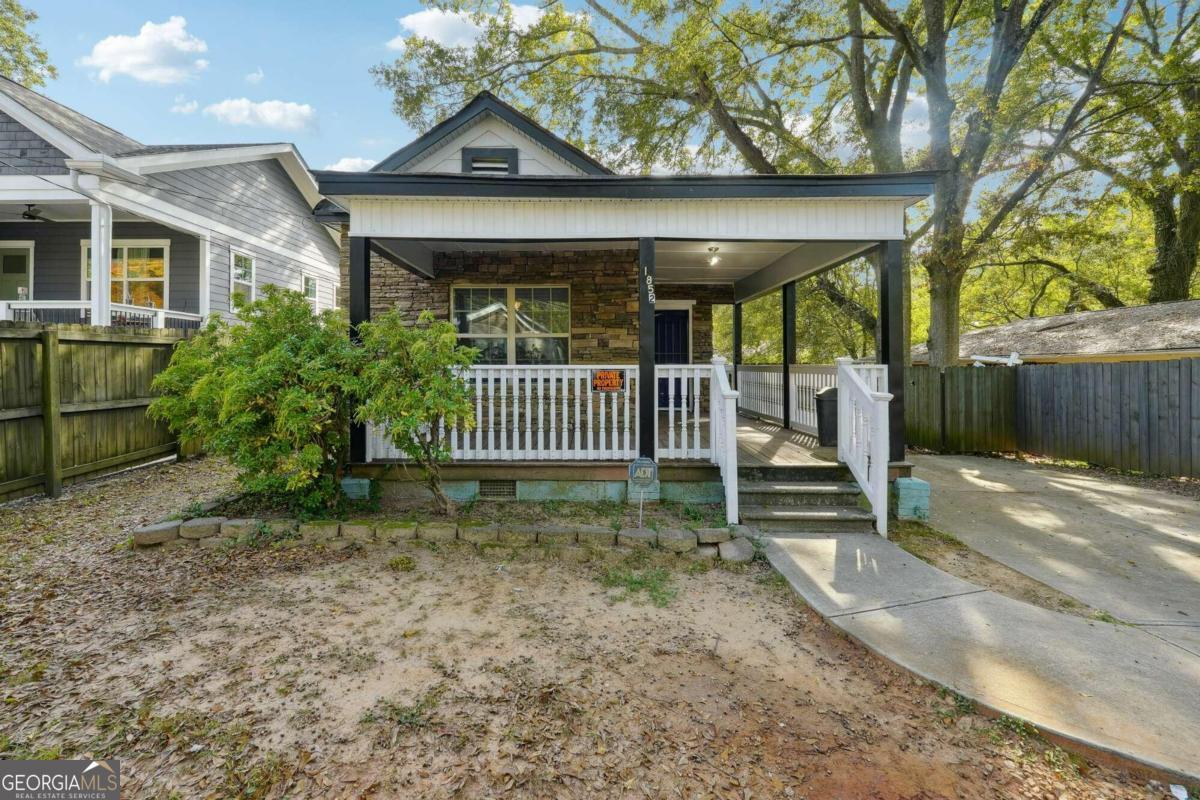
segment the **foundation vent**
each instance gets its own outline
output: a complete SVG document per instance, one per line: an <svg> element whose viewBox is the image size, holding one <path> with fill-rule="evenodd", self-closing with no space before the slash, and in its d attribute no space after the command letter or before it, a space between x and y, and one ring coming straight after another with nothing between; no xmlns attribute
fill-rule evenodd
<svg viewBox="0 0 1200 800"><path fill-rule="evenodd" d="M481 480L479 483L479 499L502 500L509 500L516 499L516 480Z"/></svg>

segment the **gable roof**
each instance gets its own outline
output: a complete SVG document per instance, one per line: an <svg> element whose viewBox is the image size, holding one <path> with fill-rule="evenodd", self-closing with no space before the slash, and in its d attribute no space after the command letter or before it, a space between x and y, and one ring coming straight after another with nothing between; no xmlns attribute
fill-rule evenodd
<svg viewBox="0 0 1200 800"><path fill-rule="evenodd" d="M138 175L274 158L279 162L312 207L321 200L315 179L294 145L285 142L263 143L189 144L145 145L64 105L6 78L0 77L0 110L10 112L15 120L67 155L69 168L106 175L121 174L134 178Z"/></svg>
<svg viewBox="0 0 1200 800"><path fill-rule="evenodd" d="M0 91L67 136L92 152L109 155L142 147L141 143L45 96L7 78L0 77Z"/></svg>
<svg viewBox="0 0 1200 800"><path fill-rule="evenodd" d="M1020 357L1053 356L1092 356L1158 352L1200 350L1200 299L1017 320L1010 323L961 333L959 358L967 360L974 356L1007 356L1015 351ZM912 349L914 361L927 361L928 349L924 344Z"/></svg>
<svg viewBox="0 0 1200 800"><path fill-rule="evenodd" d="M394 172L429 151L483 114L493 114L550 151L587 174L594 175L611 175L612 171L582 150L556 135L510 105L504 102L488 91L482 91L460 110L409 144L393 153L371 168L370 172Z"/></svg>

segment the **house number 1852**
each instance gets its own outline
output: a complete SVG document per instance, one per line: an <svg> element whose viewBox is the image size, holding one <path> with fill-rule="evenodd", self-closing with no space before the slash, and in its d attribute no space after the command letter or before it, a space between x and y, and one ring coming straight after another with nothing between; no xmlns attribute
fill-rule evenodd
<svg viewBox="0 0 1200 800"><path fill-rule="evenodd" d="M647 298L650 304L654 305L656 301L653 276L649 272L648 268L643 268L643 278L645 283Z"/></svg>

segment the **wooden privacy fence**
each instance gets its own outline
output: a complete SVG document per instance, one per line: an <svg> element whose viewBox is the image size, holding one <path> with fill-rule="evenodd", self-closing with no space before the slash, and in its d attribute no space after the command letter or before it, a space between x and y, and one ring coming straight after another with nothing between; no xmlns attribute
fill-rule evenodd
<svg viewBox="0 0 1200 800"><path fill-rule="evenodd" d="M164 425L147 419L145 411L152 398L150 386L153 377L166 367L180 334L158 330L139 331L85 327L0 323L0 502L41 491L56 497L63 484L170 455L176 450L176 441Z"/></svg>
<svg viewBox="0 0 1200 800"><path fill-rule="evenodd" d="M941 370L919 365L909 370L906 400L906 432L909 443L944 452L1000 451L1016 450L1154 474L1200 477L1200 359L1099 363L1031 364L1014 367L955 367Z"/></svg>

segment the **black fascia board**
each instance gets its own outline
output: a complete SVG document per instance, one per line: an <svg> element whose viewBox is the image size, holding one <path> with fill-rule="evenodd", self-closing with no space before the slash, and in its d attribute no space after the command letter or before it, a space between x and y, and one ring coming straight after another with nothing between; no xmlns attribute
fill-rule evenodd
<svg viewBox="0 0 1200 800"><path fill-rule="evenodd" d="M932 194L936 172L918 172L860 175L762 175L728 176L498 176L487 175L364 173L315 171L321 194L328 196L467 197L642 199L736 199L821 197L836 198L873 197L925 197Z"/></svg>

